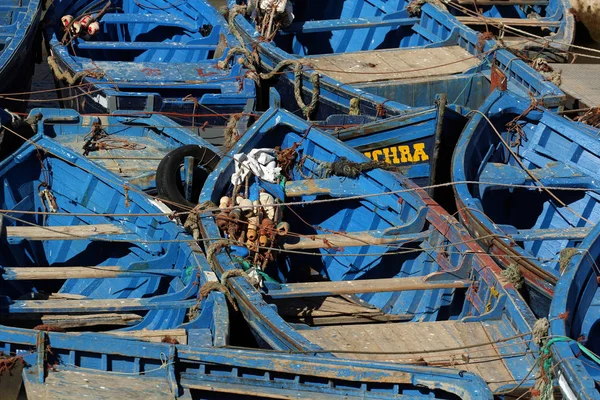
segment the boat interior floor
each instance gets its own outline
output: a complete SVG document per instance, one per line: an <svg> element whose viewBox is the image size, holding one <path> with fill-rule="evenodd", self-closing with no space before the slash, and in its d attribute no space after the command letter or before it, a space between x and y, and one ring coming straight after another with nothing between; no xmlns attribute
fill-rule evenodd
<svg viewBox="0 0 600 400"><path fill-rule="evenodd" d="M364 51L307 57L300 60L304 63L312 65L318 71L344 84L353 84L369 82L383 81L452 75L462 73L478 65L480 60L458 45L433 48L414 48Z"/></svg>
<svg viewBox="0 0 600 400"><path fill-rule="evenodd" d="M62 368L58 371L50 372L46 378L45 383L28 385L27 390L27 398L34 400L50 399L79 400L93 391L95 400L111 400L117 398L148 400L159 400L173 397L168 379L146 378L140 379L136 376L115 376L115 374L105 374L97 372L81 371Z"/></svg>
<svg viewBox="0 0 600 400"><path fill-rule="evenodd" d="M497 343L503 336L501 332L507 333L508 324L501 320L479 322L444 321L432 322L393 322L384 324L334 325L298 330L308 340L326 350L337 349L356 352L332 353L340 357L358 359L380 361L410 363L433 366L450 367L476 373L484 379L493 391L498 390L502 386L518 384L526 376L512 376L510 365L521 365L521 368L512 368L512 371L528 369L522 367L524 361L533 365L528 350L527 343L519 339ZM396 354L385 354L385 352L396 352Z"/></svg>

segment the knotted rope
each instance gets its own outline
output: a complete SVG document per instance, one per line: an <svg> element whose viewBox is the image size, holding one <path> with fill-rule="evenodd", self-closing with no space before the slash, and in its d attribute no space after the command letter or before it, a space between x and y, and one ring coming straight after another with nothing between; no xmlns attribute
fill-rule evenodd
<svg viewBox="0 0 600 400"><path fill-rule="evenodd" d="M216 204L211 201L206 201L202 203L197 205L196 205L188 215L183 227L187 232L191 233L195 240L199 240L201 235L200 234L200 214L204 211L217 208Z"/></svg>
<svg viewBox="0 0 600 400"><path fill-rule="evenodd" d="M502 275L510 282L512 283L517 290L521 289L523 285L523 277L520 270L519 266L515 263L511 263L506 269L502 271Z"/></svg>

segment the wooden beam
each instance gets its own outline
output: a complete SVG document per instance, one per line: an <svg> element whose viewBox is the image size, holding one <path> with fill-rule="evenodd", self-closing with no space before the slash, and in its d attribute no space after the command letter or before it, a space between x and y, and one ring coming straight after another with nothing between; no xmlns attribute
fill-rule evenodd
<svg viewBox="0 0 600 400"><path fill-rule="evenodd" d="M148 277L177 276L181 275L181 271L176 269L160 269L128 270L118 266L84 266L62 267L8 267L3 269L2 278L5 280L42 280L61 279L112 278L135 277Z"/></svg>
<svg viewBox="0 0 600 400"><path fill-rule="evenodd" d="M415 234L395 235L383 236L381 231L365 231L363 232L350 232L346 234L326 234L310 235L299 237L287 237L285 242L282 247L287 250L302 249L310 249L359 246L371 246L391 244L399 244L408 242L421 241L432 233L429 231L423 231Z"/></svg>
<svg viewBox="0 0 600 400"><path fill-rule="evenodd" d="M87 239L93 236L102 235L121 234L125 232L122 227L112 224L98 224L94 225L60 226L7 226L7 237L21 237L30 240L62 240Z"/></svg>
<svg viewBox="0 0 600 400"><path fill-rule="evenodd" d="M98 326L102 325L113 326L128 326L140 321L144 318L140 315L128 313L126 314L106 313L101 314L71 315L44 315L40 318L44 324L65 329Z"/></svg>
<svg viewBox="0 0 600 400"><path fill-rule="evenodd" d="M541 27L539 28L548 27L556 27L560 26L560 21L544 20L528 18L490 18L486 17L464 16L458 16L457 19L461 22L467 25L501 24L509 26L518 26Z"/></svg>
<svg viewBox="0 0 600 400"><path fill-rule="evenodd" d="M179 344L186 345L187 343L187 333L186 329L172 329L156 330L152 330L142 329L144 330L128 331L110 331L105 333L116 336L123 337L135 338L150 342L161 342L165 337L169 337L177 340Z"/></svg>
<svg viewBox="0 0 600 400"><path fill-rule="evenodd" d="M267 291L267 295L274 299L322 296L384 292L391 292L415 290L454 289L465 288L469 287L471 282L468 280L442 280L428 281L423 277L409 277L407 278L390 278L347 281L309 282L282 284L279 288Z"/></svg>
<svg viewBox="0 0 600 400"><path fill-rule="evenodd" d="M123 312L153 310L158 309L173 309L190 308L196 304L197 300L186 300L152 301L151 297L148 299L132 298L134 299L68 300L17 300L5 307L3 311L10 313L29 313L52 314L89 313L112 312Z"/></svg>

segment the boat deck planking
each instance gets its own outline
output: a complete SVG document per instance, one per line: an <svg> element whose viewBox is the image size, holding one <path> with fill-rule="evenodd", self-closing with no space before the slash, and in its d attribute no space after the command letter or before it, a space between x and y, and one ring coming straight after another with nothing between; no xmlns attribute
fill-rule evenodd
<svg viewBox="0 0 600 400"><path fill-rule="evenodd" d="M313 326L351 324L356 324L372 322L384 322L408 320L412 319L413 315L393 315L384 313L380 309L373 307L367 307L355 301L349 296L330 296L326 297L316 297L301 299L275 299L273 302L277 307L279 314L287 320L291 322L302 322L311 324Z"/></svg>
<svg viewBox="0 0 600 400"><path fill-rule="evenodd" d="M458 74L478 65L480 60L458 45L435 48L416 48L364 51L302 58L303 63L310 64L318 71L345 84L350 84L438 76Z"/></svg>
<svg viewBox="0 0 600 400"><path fill-rule="evenodd" d="M32 384L27 386L27 398L33 400L59 399L70 400L78 400L88 397L91 392L96 400L110 400L120 398L146 400L154 400L174 398L167 379L147 378L140 379L138 375L129 377L124 375L103 374L96 371L92 373L81 371L65 370L49 372L44 384Z"/></svg>
<svg viewBox="0 0 600 400"><path fill-rule="evenodd" d="M600 74L600 65L596 64L550 64L555 71L560 71L561 83L561 89L568 95L578 100L581 107L595 107L600 105L600 80L597 79Z"/></svg>
<svg viewBox="0 0 600 400"><path fill-rule="evenodd" d="M504 385L519 382L519 377L513 377L497 347L491 344L460 351L437 351L440 350L493 342L493 330L497 329L495 321L482 323L477 322L441 321L432 322L373 324L346 326L328 326L298 331L306 338L326 350L333 349L363 351L366 353L338 353L338 357L367 360L424 364L435 366L446 366L466 370L480 375L490 386L493 391ZM520 341L507 349L506 343L501 344L506 352L518 353L524 344ZM398 352L407 351L406 355L374 354L372 353L385 352ZM412 356L407 354L415 352Z"/></svg>

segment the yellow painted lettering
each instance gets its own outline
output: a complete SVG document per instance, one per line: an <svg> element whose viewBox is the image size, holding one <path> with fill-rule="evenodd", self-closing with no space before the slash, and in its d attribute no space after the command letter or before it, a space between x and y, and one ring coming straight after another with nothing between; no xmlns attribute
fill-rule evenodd
<svg viewBox="0 0 600 400"><path fill-rule="evenodd" d="M405 163L406 162L413 162L412 156L410 150L411 149L407 146L398 146L398 149L400 153L401 158L401 162Z"/></svg>
<svg viewBox="0 0 600 400"><path fill-rule="evenodd" d="M390 157L389 158L390 154L389 148L384 148L382 149L385 156L385 162L389 164L390 162L391 164Z"/></svg>
<svg viewBox="0 0 600 400"><path fill-rule="evenodd" d="M414 149L413 160L414 162L421 161L425 161L429 160L429 156L425 153L424 149L425 145L424 143L417 143L413 145Z"/></svg>
<svg viewBox="0 0 600 400"><path fill-rule="evenodd" d="M395 164L400 164L400 159L398 158L397 149L396 147L391 147L390 150L392 154L392 163Z"/></svg>
<svg viewBox="0 0 600 400"><path fill-rule="evenodd" d="M372 158L371 153L372 152L366 152L364 153L363 153L366 157L371 158Z"/></svg>
<svg viewBox="0 0 600 400"><path fill-rule="evenodd" d="M381 156L383 156L383 152L380 150L376 150L372 152L372 159L376 161L380 161L379 158Z"/></svg>

